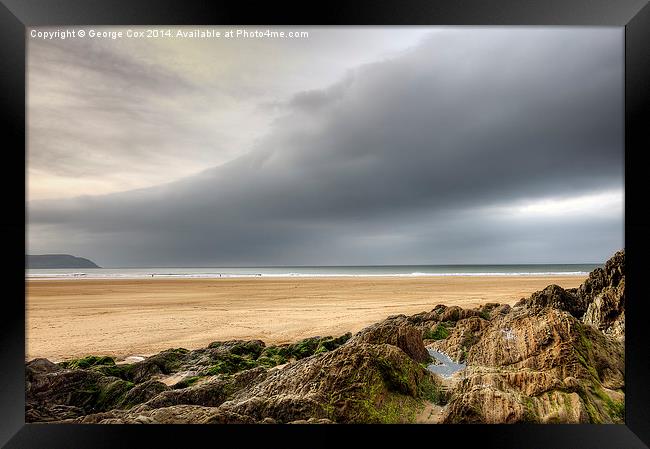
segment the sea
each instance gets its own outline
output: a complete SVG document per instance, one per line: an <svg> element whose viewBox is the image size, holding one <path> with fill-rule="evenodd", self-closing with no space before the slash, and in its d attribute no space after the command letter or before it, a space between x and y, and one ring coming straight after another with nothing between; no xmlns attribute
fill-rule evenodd
<svg viewBox="0 0 650 449"><path fill-rule="evenodd" d="M197 267L193 268L181 267L121 268L63 269L26 269L26 279L65 279L70 278L115 279L166 278L225 278L276 277L281 278L304 277L362 277L379 276L415 277L464 276L541 276L586 275L594 269L603 266L598 264L513 264L509 265L388 265L366 266L315 266L251 267Z"/></svg>

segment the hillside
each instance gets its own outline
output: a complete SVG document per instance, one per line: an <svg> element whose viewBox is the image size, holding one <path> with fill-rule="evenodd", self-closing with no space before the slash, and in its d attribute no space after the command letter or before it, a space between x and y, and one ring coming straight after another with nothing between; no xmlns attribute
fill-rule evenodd
<svg viewBox="0 0 650 449"><path fill-rule="evenodd" d="M102 268L90 260L66 254L44 254L42 255L26 255L26 268L33 269L47 269L70 268Z"/></svg>

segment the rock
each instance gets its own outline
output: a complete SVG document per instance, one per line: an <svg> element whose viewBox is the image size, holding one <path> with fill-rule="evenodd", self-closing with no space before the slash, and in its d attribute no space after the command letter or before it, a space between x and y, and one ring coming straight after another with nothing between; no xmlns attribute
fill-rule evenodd
<svg viewBox="0 0 650 449"><path fill-rule="evenodd" d="M556 390L538 397L530 397L511 389L496 388L493 384L485 383L485 379L478 380L472 375L469 382L465 383L463 393L453 398L443 413L441 423L486 423L490 424L517 423L589 423L589 418L578 393L568 393Z"/></svg>
<svg viewBox="0 0 650 449"><path fill-rule="evenodd" d="M154 375L161 374L169 374L181 368L188 358L189 350L182 348L167 350L153 356L149 357L142 361L130 365L126 372L126 377L133 382L138 383L150 380Z"/></svg>
<svg viewBox="0 0 650 449"><path fill-rule="evenodd" d="M333 351L317 355L291 363L282 369L269 373L262 382L256 383L236 394L219 408L235 413L253 417L257 422L269 417L280 422L314 419L327 419L337 422L400 422L409 420L409 410L415 410L421 397L434 391L439 387L439 380L395 346L386 344L371 344L353 340Z"/></svg>
<svg viewBox="0 0 650 449"><path fill-rule="evenodd" d="M352 338L349 343L389 344L399 348L416 362L427 363L432 359L424 346L422 332L419 328L406 324L405 317L403 315L395 317L392 317L363 329Z"/></svg>
<svg viewBox="0 0 650 449"><path fill-rule="evenodd" d="M458 306L451 306L444 309L440 315L440 321L457 321L471 317L479 316L479 311L475 310L468 309L464 309Z"/></svg>
<svg viewBox="0 0 650 449"><path fill-rule="evenodd" d="M427 312L423 312L407 317L407 322L414 325L429 325L439 321L439 314L434 310Z"/></svg>
<svg viewBox="0 0 650 449"><path fill-rule="evenodd" d="M97 356L91 355L89 356L60 363L59 365L64 368L75 369L79 368L81 369L85 369L93 367L108 366L115 366L115 361L112 357L106 356Z"/></svg>
<svg viewBox="0 0 650 449"><path fill-rule="evenodd" d="M49 421L67 419L77 414L108 410L118 405L133 384L118 378L104 376L96 371L79 369L74 370L60 369L54 369L47 363L40 361L28 369L28 374L26 378L26 401L27 419L36 419L45 418Z"/></svg>
<svg viewBox="0 0 650 449"><path fill-rule="evenodd" d="M610 288L617 288L620 283L624 283L625 273L625 251L621 250L614 254L605 264L604 268L597 268L590 273L586 281L577 289L576 294L582 297L589 298L594 298L604 290Z"/></svg>
<svg viewBox="0 0 650 449"><path fill-rule="evenodd" d="M170 390L168 386L161 382L154 380L150 380L136 385L126 393L119 405L122 408L129 408L135 405L143 403L157 396L162 392Z"/></svg>
<svg viewBox="0 0 650 449"><path fill-rule="evenodd" d="M605 268L596 270L591 273L587 281L577 290L577 294L587 299L589 304L581 321L597 328L603 332L620 340L624 340L625 328L625 287L624 252L620 251L606 263Z"/></svg>
<svg viewBox="0 0 650 449"><path fill-rule="evenodd" d="M259 367L254 369L249 370L233 375L223 375L213 376L200 383L182 389L166 390L157 395L150 400L147 405L153 408L157 408L183 404L190 405L200 405L214 407L221 405L226 399L241 389L249 386L256 381L261 381L266 375L266 369Z"/></svg>
<svg viewBox="0 0 650 449"><path fill-rule="evenodd" d="M580 319L586 324L592 325L605 333L621 340L624 339L625 325L624 311L625 307L625 251L619 251L605 263L604 268L597 268L590 273L586 281L576 289L565 290L556 285L552 285L539 292L534 293L530 298L523 299L516 304L517 307L525 307L529 310L536 311L549 307L566 311L576 318Z"/></svg>
<svg viewBox="0 0 650 449"><path fill-rule="evenodd" d="M91 424L249 424L255 422L250 418L225 411L218 408L193 405L179 405L154 409L142 406L129 410L114 410L104 413L93 414L73 420L76 423Z"/></svg>
<svg viewBox="0 0 650 449"><path fill-rule="evenodd" d="M508 304L488 303L478 308L479 316L482 318L489 320L496 317L506 314L510 312L511 308Z"/></svg>
<svg viewBox="0 0 650 449"><path fill-rule="evenodd" d="M559 310L567 311L576 318L580 318L586 310L587 306L585 298L577 295L572 292L566 290L557 285L550 285L543 290L536 292L530 297L520 301L514 306L524 306L531 311L539 311L545 308L553 308Z"/></svg>
<svg viewBox="0 0 650 449"><path fill-rule="evenodd" d="M252 340L248 341L238 340L229 340L231 341L209 343L208 348L213 349L220 349L226 352L242 356L248 356L254 359L258 358L265 347L265 343L260 340Z"/></svg>
<svg viewBox="0 0 650 449"><path fill-rule="evenodd" d="M56 404L47 406L41 403L27 402L26 407L25 421L28 423L41 422L58 422L76 418L85 414L85 412L82 408L73 406L61 405Z"/></svg>
<svg viewBox="0 0 650 449"><path fill-rule="evenodd" d="M446 339L433 342L433 347L467 363L468 367L454 388L442 419L445 423L466 422L499 423L504 422L622 422L624 394L624 349L621 339L617 337L616 329L624 330L624 316L624 272L620 269L624 256L618 252L613 261L608 261L605 270L598 270L589 277L590 286L571 290L564 290L557 286L551 286L521 301L511 310L504 309L495 317L493 312L489 321L459 320Z"/></svg>
<svg viewBox="0 0 650 449"><path fill-rule="evenodd" d="M487 327L489 322L476 316L462 319L457 322L454 327L449 328L445 327L447 336L445 338L445 333L438 331L443 324L439 324L434 330L438 332L433 333L434 336L440 336L444 338L435 338L431 346L436 350L444 352L453 360L460 362L465 362L468 351L478 340L480 332Z"/></svg>
<svg viewBox="0 0 650 449"><path fill-rule="evenodd" d="M27 379L33 378L36 376L48 373L56 372L62 370L61 366L52 362L47 359L42 358L38 358L26 363L25 370Z"/></svg>
<svg viewBox="0 0 650 449"><path fill-rule="evenodd" d="M89 414L74 421L85 423L156 423L287 422L305 421L309 423L342 422L402 422L412 419L423 398L439 397L439 379L414 361L401 350L393 345L356 342L344 345L332 351L314 355L291 363L281 369L268 371L261 367L232 375L219 375L185 389L163 391L147 402L131 409Z"/></svg>
<svg viewBox="0 0 650 449"><path fill-rule="evenodd" d="M352 333L347 333L335 338L331 336L321 337L320 336L307 338L296 342L298 343L266 347L257 360L259 365L269 367L286 363L291 360L297 360L317 354L333 350L345 343L352 337Z"/></svg>

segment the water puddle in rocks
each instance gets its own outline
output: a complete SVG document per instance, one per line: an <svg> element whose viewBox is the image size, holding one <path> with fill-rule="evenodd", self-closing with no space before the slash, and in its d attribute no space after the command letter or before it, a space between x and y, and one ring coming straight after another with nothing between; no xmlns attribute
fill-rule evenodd
<svg viewBox="0 0 650 449"><path fill-rule="evenodd" d="M439 375L444 378L449 378L455 373L464 369L467 365L453 362L447 355L441 352L436 351L430 348L426 348L431 356L441 364L431 364L427 366L427 369L432 372Z"/></svg>
<svg viewBox="0 0 650 449"><path fill-rule="evenodd" d="M125 360L119 361L117 361L116 364L130 364L138 362L145 360L145 357L141 356L129 356L124 359Z"/></svg>

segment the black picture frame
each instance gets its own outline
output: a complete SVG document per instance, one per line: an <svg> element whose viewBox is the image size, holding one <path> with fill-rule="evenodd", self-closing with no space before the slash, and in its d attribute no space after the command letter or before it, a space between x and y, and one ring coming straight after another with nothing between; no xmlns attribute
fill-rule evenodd
<svg viewBox="0 0 650 449"><path fill-rule="evenodd" d="M3 298L0 355L0 443L10 448L35 447L77 447L186 446L188 438L201 438L213 445L251 443L291 446L295 445L338 444L344 433L361 432L363 445L372 440L380 442L390 434L409 444L418 444L412 438L422 438L429 444L460 444L471 441L484 447L551 448L645 448L650 444L650 366L644 284L650 229L644 196L648 192L642 159L646 150L650 149L650 49L650 7L647 0L514 0L488 1L482 0L334 1L302 4L301 9L289 3L263 2L225 2L153 0L124 1L78 0L1 0L0 17L2 115L5 165L2 178L5 206L0 223L5 243L5 284L9 289ZM25 292L24 271L26 209L20 192L25 183L25 172L19 168L25 161L25 71L26 27L50 25L172 25L232 24L237 25L563 25L625 27L625 230L627 299L626 309L626 425L551 425L325 426L256 426L253 432L248 426L130 426L25 424L24 401Z"/></svg>

